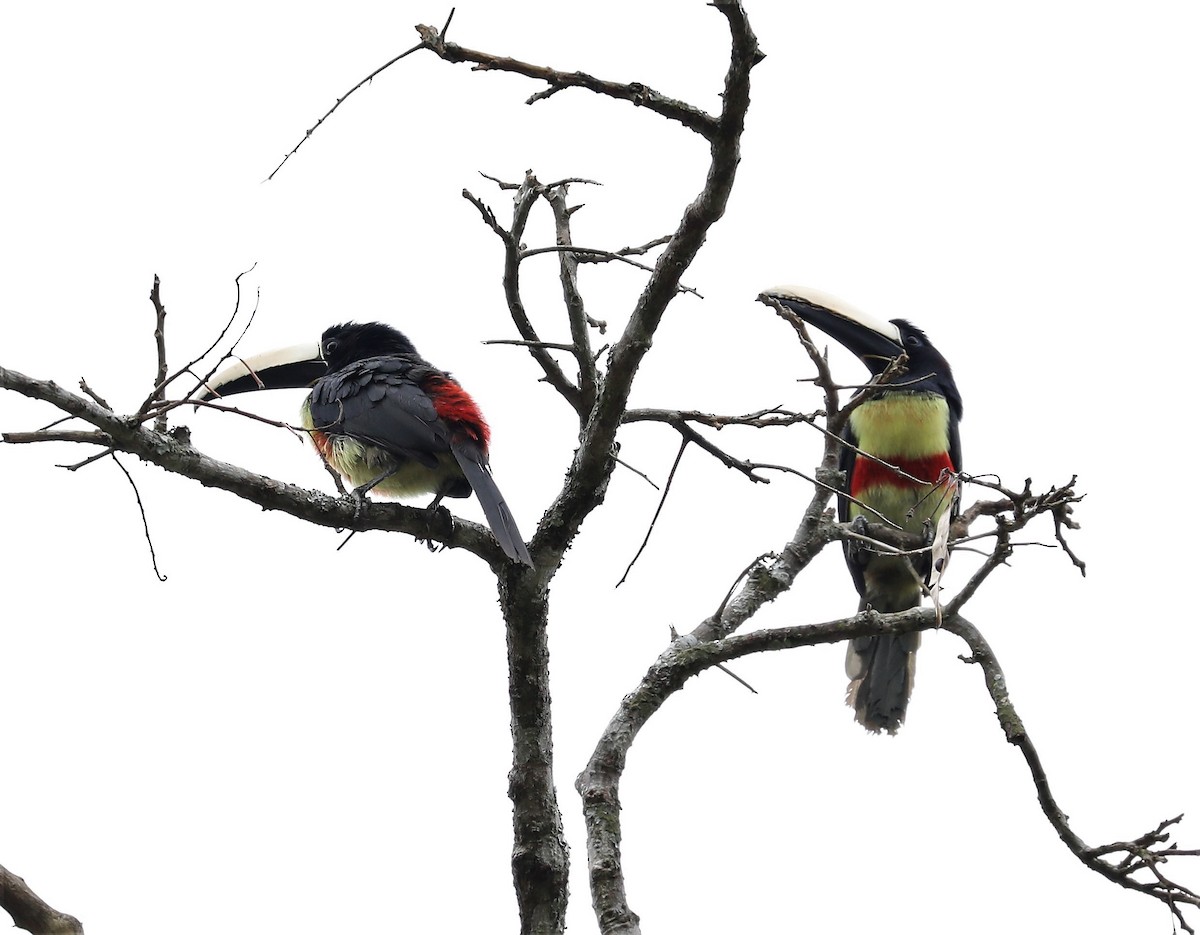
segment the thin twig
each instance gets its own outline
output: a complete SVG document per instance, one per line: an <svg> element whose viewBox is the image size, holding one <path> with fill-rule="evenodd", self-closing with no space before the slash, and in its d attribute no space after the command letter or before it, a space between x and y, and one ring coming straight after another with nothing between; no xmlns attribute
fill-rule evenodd
<svg viewBox="0 0 1200 935"><path fill-rule="evenodd" d="M685 437L682 441L665 483L658 505L653 515L646 533L641 544L625 570L621 578L616 584L617 588L626 581L630 572L646 547L671 489L675 475L687 446L688 441Z"/></svg>
<svg viewBox="0 0 1200 935"><path fill-rule="evenodd" d="M578 287L578 262L575 252L562 252L559 258L560 284L572 342L572 349L578 369L578 384L583 404L589 411L594 404L600 377L594 360L584 299ZM565 250L571 247L573 239L570 223L571 211L566 202L568 187L564 184L542 187L542 196L549 205L554 218L556 240L559 248Z"/></svg>
<svg viewBox="0 0 1200 935"><path fill-rule="evenodd" d="M640 477L656 490L660 490L660 487L646 474L622 459L618 457L614 457L615 462Z"/></svg>
<svg viewBox="0 0 1200 935"><path fill-rule="evenodd" d="M532 341L517 339L489 339L479 342L484 345L505 345L529 347L566 351L571 352L575 350L575 346L571 344L542 341Z"/></svg>
<svg viewBox="0 0 1200 935"><path fill-rule="evenodd" d="M612 252L621 257L644 255L654 248L665 245L670 239L670 235L663 235L637 247L625 247ZM606 258L595 258L585 255L580 257L579 263L590 263L607 262Z"/></svg>
<svg viewBox="0 0 1200 935"><path fill-rule="evenodd" d="M30 432L10 432L0 433L0 437L6 444L32 444L46 442L67 442L81 444L96 444L111 447L113 438L105 433L96 431L69 431L53 432L45 430Z"/></svg>
<svg viewBox="0 0 1200 935"><path fill-rule="evenodd" d="M520 244L532 205L542 196L542 188L532 172L528 172L514 199L514 211L511 227L507 230L501 227L493 211L472 193L464 189L461 195L475 206L484 221L503 242L505 254L503 281L506 302L512 319L522 340L530 342L527 346L536 363L541 367L545 379L573 408L581 422L586 419L589 406L585 403L583 390L568 378L547 348L539 346L542 342L525 308L520 287Z"/></svg>
<svg viewBox="0 0 1200 935"><path fill-rule="evenodd" d="M220 344L233 325L241 308L241 279L255 269L257 263L235 276L235 304L232 312L217 336L206 349L172 374L159 381L142 403L137 411L137 416L141 417L150 411L165 398L165 388L184 374L190 374L198 380L197 385L186 395L190 396L202 387L225 360L229 359L255 319L258 308L258 295L256 291L256 302L240 335L233 342L230 348L213 366L204 377L197 377L192 368Z"/></svg>
<svg viewBox="0 0 1200 935"><path fill-rule="evenodd" d="M361 80L342 96L336 99L335 104L319 118L315 124L307 130L300 140L269 175L266 180L271 181L284 165L328 118L354 93L367 84L392 65L421 49L427 47L427 43L423 40L394 57L373 71ZM440 34L443 38L454 16L455 9L452 8Z"/></svg>
<svg viewBox="0 0 1200 935"><path fill-rule="evenodd" d="M79 462L72 464L56 464L55 466L69 471L74 472L113 454L117 449L114 447L110 447L105 450L94 455L88 457Z"/></svg>
<svg viewBox="0 0 1200 935"><path fill-rule="evenodd" d="M156 319L154 334L157 356L157 365L154 383L155 389L150 399L158 401L165 399L165 389L168 370L165 339L165 330L166 310L161 300L159 275L154 274L150 298L154 308ZM166 413L161 413L155 421L155 430L165 433L167 426Z"/></svg>
<svg viewBox="0 0 1200 935"><path fill-rule="evenodd" d="M85 379L81 378L78 383L80 390L99 405L111 411L111 407L108 402L92 390L92 389L87 383Z"/></svg>
<svg viewBox="0 0 1200 935"><path fill-rule="evenodd" d="M161 574L157 565L156 555L149 529L145 509L137 486L131 474L118 459L114 453L112 459L125 476L133 490L143 525L144 535L149 548L154 573L161 583L167 581L167 576Z"/></svg>
<svg viewBox="0 0 1200 935"><path fill-rule="evenodd" d="M565 245L563 246L550 246L526 249L521 252L521 259L549 253L571 254L580 258L588 257L590 262L600 262L617 261L651 273L655 267L635 261L620 253L601 249ZM694 288L680 283L676 288L681 293L690 293L701 299L705 298Z"/></svg>

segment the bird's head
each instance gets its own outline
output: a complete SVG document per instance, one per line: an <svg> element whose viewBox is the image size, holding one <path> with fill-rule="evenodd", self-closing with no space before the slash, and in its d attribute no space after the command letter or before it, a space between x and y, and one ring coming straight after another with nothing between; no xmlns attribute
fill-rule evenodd
<svg viewBox="0 0 1200 935"><path fill-rule="evenodd" d="M348 322L331 326L323 333L320 344L320 356L326 363L330 371L335 371L351 363L372 357L391 356L417 356L416 349L405 335L389 325L379 322L364 323Z"/></svg>
<svg viewBox="0 0 1200 935"><path fill-rule="evenodd" d="M903 319L882 321L832 297L813 290L790 286L782 286L763 291L762 296L778 302L837 341L858 357L874 376L880 376L901 353L907 355L906 375L895 380L903 390L916 393L931 392L944 396L959 416L963 406L948 362L930 341L924 331Z"/></svg>
<svg viewBox="0 0 1200 935"><path fill-rule="evenodd" d="M388 325L377 322L361 323L350 322L332 326L324 332L319 344L304 344L239 359L222 370L206 382L197 399L204 400L264 389L307 388L323 376L356 361L383 356L418 356L415 348L405 335Z"/></svg>

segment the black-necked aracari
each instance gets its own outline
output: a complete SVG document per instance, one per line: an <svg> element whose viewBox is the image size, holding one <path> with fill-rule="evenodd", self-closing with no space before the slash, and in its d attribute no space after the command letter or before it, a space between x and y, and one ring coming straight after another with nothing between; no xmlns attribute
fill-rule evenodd
<svg viewBox="0 0 1200 935"><path fill-rule="evenodd" d="M406 336L384 323L348 323L332 326L323 333L319 346L303 345L248 358L224 369L205 385L201 400L261 389L312 387L301 411L301 422L322 458L364 496L369 489L395 498L431 493L437 497L467 497L473 491L501 548L509 558L529 565L533 563L512 514L491 475L488 454L490 431L476 403L453 377L423 359Z"/></svg>
<svg viewBox="0 0 1200 935"><path fill-rule="evenodd" d="M842 434L845 441L839 460L847 496L839 497L839 520L877 522L881 516L902 529L929 539L944 511L958 509L954 474L961 470L959 427L963 405L949 365L920 329L903 319L881 322L813 290L781 287L765 292L854 353L878 379L901 354L906 355L905 372L885 384L862 391L870 395L853 410ZM851 681L846 695L858 721L871 731L894 734L903 722L912 688L920 633L856 638L849 643L845 668ZM860 610L870 607L884 614L919 606L931 564L929 552L914 560L879 552L846 539L844 546L846 561L860 597Z"/></svg>

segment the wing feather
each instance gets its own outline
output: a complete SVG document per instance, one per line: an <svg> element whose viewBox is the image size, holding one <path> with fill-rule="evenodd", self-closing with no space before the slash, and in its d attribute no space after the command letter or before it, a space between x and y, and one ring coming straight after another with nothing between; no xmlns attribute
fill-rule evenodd
<svg viewBox="0 0 1200 935"><path fill-rule="evenodd" d="M402 458L408 458L432 468L438 465L438 455L450 451L449 429L439 417L432 400L416 381L418 367L404 358L371 358L351 365L321 379L313 388L309 400L312 422L332 435L343 434Z"/></svg>

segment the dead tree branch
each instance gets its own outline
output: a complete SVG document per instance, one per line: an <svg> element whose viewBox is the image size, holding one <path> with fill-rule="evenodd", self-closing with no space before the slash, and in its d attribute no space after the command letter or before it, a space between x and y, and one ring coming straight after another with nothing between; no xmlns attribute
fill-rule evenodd
<svg viewBox="0 0 1200 935"><path fill-rule="evenodd" d="M531 355L543 371L543 377L575 410L582 422L591 407L579 385L568 378L557 361L552 357L528 316L520 290L521 241L530 211L544 189L530 171L514 199L513 221L508 229L501 227L491 209L472 193L464 188L462 195L476 207L485 222L501 240L505 249L505 256L502 282L507 306L521 339L527 343ZM589 360L587 366L590 370L593 366ZM589 380L594 383L594 373Z"/></svg>
<svg viewBox="0 0 1200 935"><path fill-rule="evenodd" d="M527 99L526 104L532 104L567 88L582 88L600 95L630 102L636 106L643 107L698 133L711 141L721 133L721 119L713 117L700 109L681 101L670 98L641 83L620 83L597 78L584 72L564 72L551 68L464 47L445 41L444 30L440 32L431 26L421 25L416 27L422 41L421 47L427 48L444 60L453 63L472 62L476 71L507 71L545 82L550 86ZM736 17L745 23L745 32L750 30L739 4L718 4L723 13L725 6L736 7ZM751 62L746 71L755 63Z"/></svg>
<svg viewBox="0 0 1200 935"><path fill-rule="evenodd" d="M84 441L127 453L208 486L225 490L270 510L279 510L311 523L337 529L400 531L418 538L429 538L450 548L462 548L477 555L493 566L508 562L490 534L483 526L455 517L442 508L431 518L425 511L396 504L368 502L355 510L356 503L278 481L209 457L192 447L182 433L160 433L139 423L138 417L120 416L66 390L51 382L34 379L17 371L0 367L0 387L49 404L97 428L100 434L85 433ZM50 433L34 439L42 433L5 433L0 436L5 442L59 441L64 433Z"/></svg>
<svg viewBox="0 0 1200 935"><path fill-rule="evenodd" d="M944 621L945 628L962 638L971 650L971 656L963 660L981 666L986 685L996 707L997 717L1008 741L1019 748L1027 763L1042 810L1064 844L1085 866L1120 886L1150 895L1167 905L1176 921L1185 932L1195 932L1182 914L1181 907L1185 905L1200 907L1200 898L1195 891L1166 877L1160 867L1173 857L1196 856L1200 851L1180 851L1172 844L1166 847L1169 837L1165 829L1181 820L1182 816L1161 822L1156 829L1132 841L1094 847L1088 845L1072 830L1064 813L1053 796L1048 778L1036 749L1008 693L1004 674L990 646L976 627L960 616L950 615ZM1152 880L1138 880L1132 875L1140 870L1149 870ZM1107 858L1124 853L1123 859L1115 862Z"/></svg>
<svg viewBox="0 0 1200 935"><path fill-rule="evenodd" d="M593 896L603 935L637 935L640 931L637 915L628 907L620 857L620 818L619 785L630 747L642 727L688 679L706 669L750 654L817 645L862 636L932 629L938 624L933 609L915 609L898 614L879 615L869 610L850 618L826 623L757 631L707 643L690 636L679 638L655 661L635 690L624 698L575 785L583 798L588 832ZM1168 844L1167 827L1180 821L1172 818L1133 841L1090 847L1075 834L1051 793L1048 777L1009 695L1003 671L990 647L973 623L954 613L943 616L942 627L962 638L972 652L968 662L979 664L1005 738L1020 749L1028 765L1043 811L1067 847L1085 866L1122 886L1150 895L1168 905L1183 931L1194 932L1180 912L1183 905L1200 906L1200 897L1191 889L1165 876L1160 867L1170 859L1200 854ZM1134 880L1134 872L1149 871L1151 880Z"/></svg>
<svg viewBox="0 0 1200 935"><path fill-rule="evenodd" d="M0 865L0 905L12 918L16 926L36 935L83 935L83 927L77 919L54 909L33 892L23 879Z"/></svg>
<svg viewBox="0 0 1200 935"><path fill-rule="evenodd" d="M157 363L156 376L154 381L155 389L150 399L159 403L165 399L165 388L168 370L166 355L165 330L166 310L161 300L159 276L155 274L150 296L156 315L156 324L154 332L157 354ZM161 432L167 431L166 416L161 414L156 418L155 429Z"/></svg>

